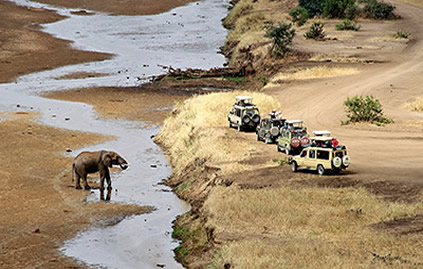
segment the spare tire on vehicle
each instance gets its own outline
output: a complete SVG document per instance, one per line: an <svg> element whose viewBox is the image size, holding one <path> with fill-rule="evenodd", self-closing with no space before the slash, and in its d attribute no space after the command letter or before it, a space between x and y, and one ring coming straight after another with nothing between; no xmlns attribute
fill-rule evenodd
<svg viewBox="0 0 423 269"><path fill-rule="evenodd" d="M242 117L242 121L246 124L248 124L249 123L251 119L250 119L249 115L245 115Z"/></svg>
<svg viewBox="0 0 423 269"><path fill-rule="evenodd" d="M279 134L279 129L276 127L272 127L269 132L271 132L269 133L273 136L278 136Z"/></svg>
<svg viewBox="0 0 423 269"><path fill-rule="evenodd" d="M333 164L335 168L340 168L342 164L342 159L339 157L335 157L333 160Z"/></svg>
<svg viewBox="0 0 423 269"><path fill-rule="evenodd" d="M260 116L257 114L256 114L252 116L252 121L255 123L259 123L260 119Z"/></svg>
<svg viewBox="0 0 423 269"><path fill-rule="evenodd" d="M291 141L291 146L294 148L296 148L300 146L300 139L297 137L293 137Z"/></svg>
<svg viewBox="0 0 423 269"><path fill-rule="evenodd" d="M310 144L310 141L308 137L305 137L301 138L300 142L302 146L304 146Z"/></svg>
<svg viewBox="0 0 423 269"><path fill-rule="evenodd" d="M345 155L342 160L344 166L347 167L349 166L351 161L349 156L347 155Z"/></svg>

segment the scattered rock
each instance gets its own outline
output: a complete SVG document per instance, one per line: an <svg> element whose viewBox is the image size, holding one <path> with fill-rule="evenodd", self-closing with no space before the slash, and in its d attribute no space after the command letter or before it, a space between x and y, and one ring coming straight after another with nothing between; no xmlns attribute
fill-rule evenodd
<svg viewBox="0 0 423 269"><path fill-rule="evenodd" d="M40 234L41 232L39 228L38 228L34 231L33 232L33 233Z"/></svg>
<svg viewBox="0 0 423 269"><path fill-rule="evenodd" d="M150 167L153 168L157 168L157 165L155 164L151 164Z"/></svg>
<svg viewBox="0 0 423 269"><path fill-rule="evenodd" d="M68 148L66 148L66 152L72 152L72 149Z"/></svg>
<svg viewBox="0 0 423 269"><path fill-rule="evenodd" d="M69 121L70 119L71 118L67 117L66 116L65 121Z"/></svg>
<svg viewBox="0 0 423 269"><path fill-rule="evenodd" d="M157 267L162 268L166 267L166 265L164 264L156 264Z"/></svg>
<svg viewBox="0 0 423 269"><path fill-rule="evenodd" d="M15 105L19 108L20 106L20 104Z"/></svg>
<svg viewBox="0 0 423 269"><path fill-rule="evenodd" d="M151 135L150 138L151 139L155 138L155 135Z"/></svg>

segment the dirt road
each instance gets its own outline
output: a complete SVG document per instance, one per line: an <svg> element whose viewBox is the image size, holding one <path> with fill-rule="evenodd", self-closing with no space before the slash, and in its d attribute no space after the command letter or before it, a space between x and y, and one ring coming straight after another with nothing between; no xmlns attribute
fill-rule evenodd
<svg viewBox="0 0 423 269"><path fill-rule="evenodd" d="M369 48L363 47L351 49L344 48L346 52L364 57L375 57L386 62L369 66L360 66L361 73L354 75L328 79L322 79L305 81L268 89L267 92L280 100L286 117L290 119L303 119L310 130L328 129L346 145L352 158L352 165L349 171L354 177L370 176L375 179L395 180L407 182L420 183L423 175L422 167L423 157L419 149L423 149L423 137L421 121L423 117L421 113L409 112L403 108L404 104L422 95L421 86L423 82L423 31L419 26L423 20L423 9L395 1L396 11L403 19L381 23L377 22L383 28L388 28L392 33L401 28L413 34L411 39L404 47L391 42L373 42ZM347 96L372 95L381 101L385 111L385 115L394 119L396 123L385 127L378 127L367 125L341 126L340 121L346 119L343 104ZM374 32L375 25L370 23L364 25L360 31L365 32L358 37L365 45L370 36L365 36ZM309 51L317 50L323 45L307 41ZM326 50L337 49L329 42L325 42Z"/></svg>

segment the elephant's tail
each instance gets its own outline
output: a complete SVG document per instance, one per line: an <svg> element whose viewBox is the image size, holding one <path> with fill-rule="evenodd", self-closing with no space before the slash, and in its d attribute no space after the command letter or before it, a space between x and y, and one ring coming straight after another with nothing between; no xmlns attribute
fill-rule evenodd
<svg viewBox="0 0 423 269"><path fill-rule="evenodd" d="M75 163L73 163L72 166L72 182L74 182L75 168Z"/></svg>

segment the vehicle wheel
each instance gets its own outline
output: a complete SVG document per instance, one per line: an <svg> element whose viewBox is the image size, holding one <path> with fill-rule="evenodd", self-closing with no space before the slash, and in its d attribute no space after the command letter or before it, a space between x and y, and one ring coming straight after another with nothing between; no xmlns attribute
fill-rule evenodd
<svg viewBox="0 0 423 269"><path fill-rule="evenodd" d="M229 120L229 128L232 128L232 124Z"/></svg>
<svg viewBox="0 0 423 269"><path fill-rule="evenodd" d="M288 148L287 149L286 147L284 151L286 155L290 155L290 152Z"/></svg>
<svg viewBox="0 0 423 269"><path fill-rule="evenodd" d="M298 171L298 167L296 162L294 160L291 165L291 168L293 172L297 172Z"/></svg>
<svg viewBox="0 0 423 269"><path fill-rule="evenodd" d="M240 132L242 128L241 129L241 125L238 125L237 128L238 132Z"/></svg>
<svg viewBox="0 0 423 269"><path fill-rule="evenodd" d="M277 150L278 152L282 152L282 151L279 146L278 144L277 146Z"/></svg>
<svg viewBox="0 0 423 269"><path fill-rule="evenodd" d="M317 166L317 171L319 175L324 175L325 174L325 170L323 166L320 164Z"/></svg>
<svg viewBox="0 0 423 269"><path fill-rule="evenodd" d="M257 132L257 141L261 141L259 134Z"/></svg>

